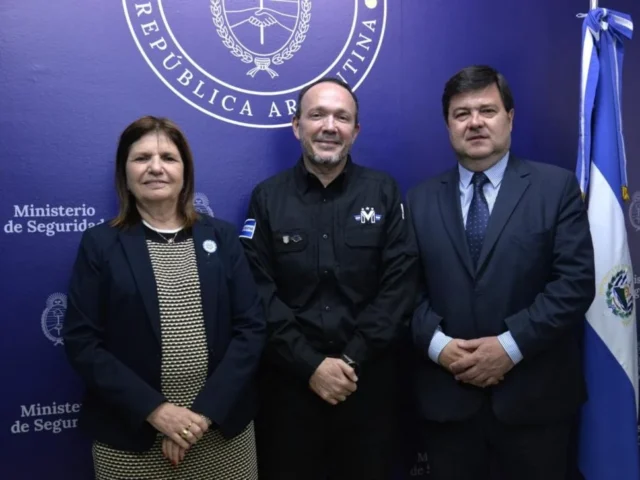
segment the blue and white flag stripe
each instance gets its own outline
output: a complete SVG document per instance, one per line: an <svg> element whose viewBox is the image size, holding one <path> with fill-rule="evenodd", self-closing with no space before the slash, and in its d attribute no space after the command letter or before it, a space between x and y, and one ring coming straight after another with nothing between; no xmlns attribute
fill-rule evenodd
<svg viewBox="0 0 640 480"><path fill-rule="evenodd" d="M579 153L576 172L586 201L595 254L596 296L586 316L584 362L588 393L588 400L582 410L579 443L579 467L586 480L620 479L639 480L640 476L637 428L638 394L638 362L633 275L624 219L624 200L628 200L625 152L623 138L621 110L621 76L624 38L631 38L633 27L630 16L605 9L594 9L584 19L583 30Z"/></svg>
<svg viewBox="0 0 640 480"><path fill-rule="evenodd" d="M257 223L255 219L250 218L246 219L239 236L240 238L253 239Z"/></svg>

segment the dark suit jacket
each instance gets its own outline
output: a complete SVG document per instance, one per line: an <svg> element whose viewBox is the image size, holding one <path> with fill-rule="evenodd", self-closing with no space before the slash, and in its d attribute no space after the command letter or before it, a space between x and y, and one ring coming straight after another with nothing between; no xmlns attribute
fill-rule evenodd
<svg viewBox="0 0 640 480"><path fill-rule="evenodd" d="M426 181L408 193L408 210L417 241L423 274L422 297L412 320L412 338L420 353L416 373L419 409L424 418L436 421L454 421L468 418L478 411L486 395L490 394L494 412L500 420L511 424L547 423L575 414L586 395L581 366L580 341L585 314L595 295L593 249L586 212L576 179L571 172L554 166L521 160L511 155L491 216L477 267L472 268L461 212L458 168ZM450 337L468 339L498 335L509 330L523 355L523 360L509 372L501 383L488 391L455 381L452 374L429 359L426 351L438 324Z"/></svg>
<svg viewBox="0 0 640 480"><path fill-rule="evenodd" d="M166 400L161 392L161 344L160 319L156 285L142 223L125 230L104 224L90 229L83 234L69 289L67 312L63 332L65 346L69 360L88 386L79 422L95 439L120 449L142 452L154 443L156 431L145 419L153 410ZM208 351L208 379L190 409L210 418L227 438L236 435L252 420L257 408L254 378L265 339L265 319L257 290L234 227L220 220L204 216L193 226L193 238L196 254ZM218 246L217 252L209 254L202 247L204 240L214 240Z"/></svg>

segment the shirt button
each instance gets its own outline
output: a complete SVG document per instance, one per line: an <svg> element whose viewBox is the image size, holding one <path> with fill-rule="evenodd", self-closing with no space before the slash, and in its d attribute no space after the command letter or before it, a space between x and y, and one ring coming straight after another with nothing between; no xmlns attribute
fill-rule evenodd
<svg viewBox="0 0 640 480"><path fill-rule="evenodd" d="M326 233L322 235L323 240L324 239L328 239L328 233L327 235Z"/></svg>
<svg viewBox="0 0 640 480"><path fill-rule="evenodd" d="M323 308L325 308L325 311L329 311L330 310L330 306L327 305Z"/></svg>
<svg viewBox="0 0 640 480"><path fill-rule="evenodd" d="M324 270L323 273L323 275L327 276L329 274L328 270Z"/></svg>
<svg viewBox="0 0 640 480"><path fill-rule="evenodd" d="M326 200L328 199L324 198L322 199L323 203L326 203L328 201Z"/></svg>

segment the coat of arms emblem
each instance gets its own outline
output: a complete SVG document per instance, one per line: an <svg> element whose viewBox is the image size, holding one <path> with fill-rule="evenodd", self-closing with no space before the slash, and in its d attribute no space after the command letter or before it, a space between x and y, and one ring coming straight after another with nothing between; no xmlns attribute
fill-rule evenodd
<svg viewBox="0 0 640 480"><path fill-rule="evenodd" d="M197 0L190 2L173 2L165 0L147 0L143 3L132 0L121 0L124 12L134 43L153 72L172 92L201 113L235 125L257 128L290 128L290 119L296 110L299 91L323 77L334 77L348 83L355 92L376 63L385 35L387 19L387 0Z"/></svg>
<svg viewBox="0 0 640 480"><path fill-rule="evenodd" d="M54 293L47 298L46 307L43 312L41 318L41 324L42 330L46 338L53 342L54 345L63 345L62 332L63 322L66 314L67 304L67 296L62 293Z"/></svg>
<svg viewBox="0 0 640 480"><path fill-rule="evenodd" d="M272 78L278 77L278 73L272 66L280 65L292 58L301 47L306 38L310 23L312 2L308 0L211 0L210 8L216 30L223 43L233 55L245 63L254 65L246 74L254 78L259 72L266 72Z"/></svg>
<svg viewBox="0 0 640 480"><path fill-rule="evenodd" d="M640 231L640 192L635 192L632 198L632 202L630 203L628 213L630 222L636 231Z"/></svg>

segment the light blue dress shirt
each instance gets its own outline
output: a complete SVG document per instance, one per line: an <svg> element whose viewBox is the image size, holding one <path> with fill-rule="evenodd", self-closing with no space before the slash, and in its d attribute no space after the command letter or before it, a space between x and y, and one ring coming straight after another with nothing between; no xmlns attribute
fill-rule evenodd
<svg viewBox="0 0 640 480"><path fill-rule="evenodd" d="M484 172L489 180L483 187L483 192L488 204L489 212L492 212L508 162L509 156L508 152L502 159ZM470 171L458 164L460 181L459 185L461 206L464 224L466 225L467 216L473 196L473 186L471 182L474 172ZM429 359L437 363L440 354L445 347L453 338L444 333L439 325L430 343L428 350ZM522 360L523 356L511 333L508 331L501 334L497 337L500 343L515 365Z"/></svg>

